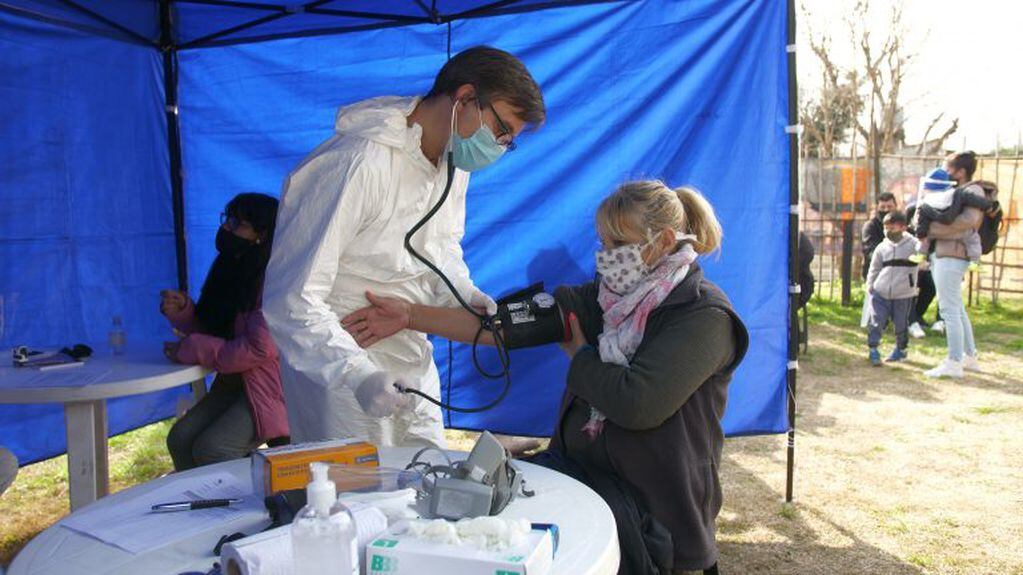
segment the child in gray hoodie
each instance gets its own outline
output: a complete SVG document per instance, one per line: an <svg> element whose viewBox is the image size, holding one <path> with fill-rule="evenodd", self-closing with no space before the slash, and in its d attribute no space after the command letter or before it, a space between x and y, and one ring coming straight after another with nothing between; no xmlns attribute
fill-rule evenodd
<svg viewBox="0 0 1023 575"><path fill-rule="evenodd" d="M889 319L895 324L896 346L886 361L900 361L906 358L906 348L908 344L908 322L914 298L917 293L917 278L918 264L910 259L918 249L918 241L906 231L908 220L902 211L892 211L884 218L885 238L873 253L866 282L866 287L871 298L868 341L870 362L876 366L881 365L880 353L877 349Z"/></svg>

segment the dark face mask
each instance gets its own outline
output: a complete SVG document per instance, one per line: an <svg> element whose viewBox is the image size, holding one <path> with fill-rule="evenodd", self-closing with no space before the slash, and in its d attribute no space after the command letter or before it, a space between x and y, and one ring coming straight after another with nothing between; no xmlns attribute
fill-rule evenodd
<svg viewBox="0 0 1023 575"><path fill-rule="evenodd" d="M890 231L886 233L886 237L894 243L898 243L903 237L904 231Z"/></svg>
<svg viewBox="0 0 1023 575"><path fill-rule="evenodd" d="M237 236L232 232L222 226L217 232L216 241L216 248L219 253L231 257L236 257L242 255L250 248L255 245L256 242Z"/></svg>

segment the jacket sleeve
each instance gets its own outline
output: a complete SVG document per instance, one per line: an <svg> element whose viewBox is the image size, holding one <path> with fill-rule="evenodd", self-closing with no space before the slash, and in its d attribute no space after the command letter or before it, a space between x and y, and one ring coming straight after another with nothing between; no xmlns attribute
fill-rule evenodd
<svg viewBox="0 0 1023 575"><path fill-rule="evenodd" d="M187 301L186 306L179 311L166 314L168 320L173 328L185 334L189 334L201 330L195 315L195 306L190 297Z"/></svg>
<svg viewBox="0 0 1023 575"><path fill-rule="evenodd" d="M262 311L283 360L294 370L325 388L346 385L354 389L379 369L350 334L342 328L339 318L326 301L338 275L340 258L363 224L374 216L372 202L382 188L381 175L365 157L347 158L321 158L312 160L316 162L330 161L329 167L302 165L289 177L279 209L273 249L266 273Z"/></svg>
<svg viewBox="0 0 1023 575"><path fill-rule="evenodd" d="M882 268L882 263L883 257L880 249L876 249L872 255L869 269L865 284L869 293L873 291L874 284Z"/></svg>
<svg viewBox="0 0 1023 575"><path fill-rule="evenodd" d="M736 350L733 322L727 314L717 309L705 309L679 318L669 319L653 339L642 344L628 367L602 362L596 348L584 347L572 359L568 377L568 389L602 412L610 421L626 429L643 430L658 426L674 414L704 382L731 362Z"/></svg>
<svg viewBox="0 0 1023 575"><path fill-rule="evenodd" d="M883 229L879 229L875 223L875 219L872 218L863 225L861 232L861 246L862 252L865 256L869 256L874 251L884 238L883 233Z"/></svg>
<svg viewBox="0 0 1023 575"><path fill-rule="evenodd" d="M935 221L931 223L928 232L928 237L932 239L963 239L979 229L983 221L984 214L980 209L972 207L965 207L962 211L951 223L947 224ZM983 197L983 190L978 185L971 185L965 189L970 193Z"/></svg>
<svg viewBox="0 0 1023 575"><path fill-rule="evenodd" d="M245 315L244 331L229 340L205 334L193 333L182 340L178 353L178 359L183 363L201 365L215 370L219 373L228 374L245 372L275 358L277 351L262 313L255 311Z"/></svg>

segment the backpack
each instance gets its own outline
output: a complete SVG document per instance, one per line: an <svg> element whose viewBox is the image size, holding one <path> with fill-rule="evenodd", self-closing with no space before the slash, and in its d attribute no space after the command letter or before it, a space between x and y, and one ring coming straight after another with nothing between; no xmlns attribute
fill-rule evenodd
<svg viewBox="0 0 1023 575"><path fill-rule="evenodd" d="M984 213L983 219L978 231L981 240L982 254L988 254L992 252L997 243L1002 222L1003 215L997 200L998 189L995 183L988 181L981 180L974 182L982 188L984 192L985 198L993 202L992 208Z"/></svg>

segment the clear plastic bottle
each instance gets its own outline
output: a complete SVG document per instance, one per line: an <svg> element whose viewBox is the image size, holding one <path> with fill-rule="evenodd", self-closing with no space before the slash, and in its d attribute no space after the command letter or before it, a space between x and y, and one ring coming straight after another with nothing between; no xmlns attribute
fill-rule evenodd
<svg viewBox="0 0 1023 575"><path fill-rule="evenodd" d="M335 484L328 479L328 464L318 462L310 464L312 479L306 488L307 505L298 512L292 524L292 547L295 571L304 575L359 575L358 547L353 519L347 507L337 501Z"/></svg>
<svg viewBox="0 0 1023 575"><path fill-rule="evenodd" d="M377 492L388 492L402 490L410 488L421 490L423 481L422 471L385 467L371 467L343 464L328 464L328 476L336 485L340 485L343 492L358 492L362 493Z"/></svg>
<svg viewBox="0 0 1023 575"><path fill-rule="evenodd" d="M112 319L112 327L108 334L108 342L113 355L118 356L123 355L126 341L126 335L123 326L122 316L116 315Z"/></svg>

